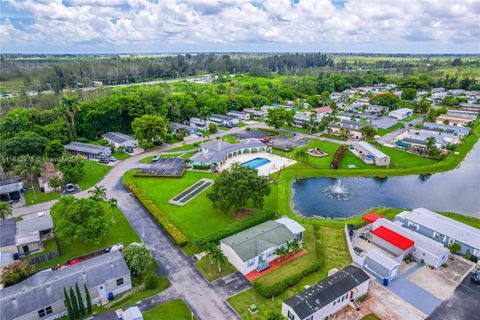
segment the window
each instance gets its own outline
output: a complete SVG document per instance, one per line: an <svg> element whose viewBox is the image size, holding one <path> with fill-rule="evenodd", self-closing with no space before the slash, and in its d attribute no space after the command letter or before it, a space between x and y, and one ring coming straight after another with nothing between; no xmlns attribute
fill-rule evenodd
<svg viewBox="0 0 480 320"><path fill-rule="evenodd" d="M305 319L306 320L313 320L313 315L310 316Z"/></svg>
<svg viewBox="0 0 480 320"><path fill-rule="evenodd" d="M123 278L120 278L116 280L116 285L119 286L124 284L124 282Z"/></svg>
<svg viewBox="0 0 480 320"><path fill-rule="evenodd" d="M294 313L293 315L289 310L287 314L288 319L293 320L295 319Z"/></svg>
<svg viewBox="0 0 480 320"><path fill-rule="evenodd" d="M456 241L454 239L450 238L448 242L450 244L452 244Z"/></svg>
<svg viewBox="0 0 480 320"><path fill-rule="evenodd" d="M47 315L52 313L53 311L52 312L52 307L50 306L45 309Z"/></svg>
<svg viewBox="0 0 480 320"><path fill-rule="evenodd" d="M38 314L40 318L45 317L46 314L44 309L42 309L38 311Z"/></svg>
<svg viewBox="0 0 480 320"><path fill-rule="evenodd" d="M336 302L335 300L333 303L333 306L335 306Z"/></svg>
<svg viewBox="0 0 480 320"><path fill-rule="evenodd" d="M249 260L247 264L249 268L250 267L253 266L255 263L255 258L254 258L250 260Z"/></svg>

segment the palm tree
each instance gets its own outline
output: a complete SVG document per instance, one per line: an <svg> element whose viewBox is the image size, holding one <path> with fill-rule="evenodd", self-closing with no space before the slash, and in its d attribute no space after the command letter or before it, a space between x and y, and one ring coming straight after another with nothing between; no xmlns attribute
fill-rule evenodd
<svg viewBox="0 0 480 320"><path fill-rule="evenodd" d="M89 190L88 193L91 194L90 198L96 201L106 200L106 188L102 186L95 186L94 189Z"/></svg>
<svg viewBox="0 0 480 320"><path fill-rule="evenodd" d="M210 116L210 110L206 107L202 107L199 112L198 115L201 120L208 120Z"/></svg>
<svg viewBox="0 0 480 320"><path fill-rule="evenodd" d="M294 241L288 243L288 249L289 251L292 250L294 254L299 252L301 250L300 243L299 245L298 241L294 240Z"/></svg>
<svg viewBox="0 0 480 320"><path fill-rule="evenodd" d="M112 212L112 216L111 219L112 223L115 223L114 212L117 207L117 199L113 198L110 198L108 201L108 205Z"/></svg>
<svg viewBox="0 0 480 320"><path fill-rule="evenodd" d="M213 242L209 242L204 245L205 252L209 255L210 261L210 263L212 266L214 262L213 258L213 254L217 248L217 247Z"/></svg>
<svg viewBox="0 0 480 320"><path fill-rule="evenodd" d="M7 202L0 202L0 220L4 220L5 219L9 216L12 215L12 206Z"/></svg>
<svg viewBox="0 0 480 320"><path fill-rule="evenodd" d="M36 193L34 184L35 178L37 175L41 174L42 170L42 161L34 157L24 156L19 158L17 163L15 164L14 171L17 175L25 176L29 182L32 188L34 197L36 200Z"/></svg>
<svg viewBox="0 0 480 320"><path fill-rule="evenodd" d="M76 136L75 123L75 117L76 113L79 109L78 99L77 95L64 95L61 100L61 104L60 105L62 110L65 114L67 118L67 128L69 132L69 134L71 138L75 138Z"/></svg>
<svg viewBox="0 0 480 320"><path fill-rule="evenodd" d="M221 273L221 265L226 262L226 257L220 249L216 246L213 252L212 253L212 258L217 262L218 268L218 272Z"/></svg>

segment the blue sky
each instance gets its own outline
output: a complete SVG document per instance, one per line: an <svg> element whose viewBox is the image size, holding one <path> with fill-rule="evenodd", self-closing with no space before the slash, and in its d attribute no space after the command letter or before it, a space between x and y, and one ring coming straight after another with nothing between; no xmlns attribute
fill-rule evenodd
<svg viewBox="0 0 480 320"><path fill-rule="evenodd" d="M420 1L410 0L179 0L0 0L0 52L48 53L113 53L231 51L280 51L367 52L394 53L480 53L480 0L447 1L443 0Z"/></svg>

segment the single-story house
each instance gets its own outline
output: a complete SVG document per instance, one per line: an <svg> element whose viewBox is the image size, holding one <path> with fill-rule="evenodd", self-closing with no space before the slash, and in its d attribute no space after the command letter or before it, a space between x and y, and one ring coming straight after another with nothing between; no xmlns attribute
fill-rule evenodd
<svg viewBox="0 0 480 320"><path fill-rule="evenodd" d="M250 113L237 111L229 111L231 112L227 112L226 115L234 118L238 118L239 120L246 121L250 120Z"/></svg>
<svg viewBox="0 0 480 320"><path fill-rule="evenodd" d="M447 113L447 115L452 116L460 116L470 118L471 120L475 120L478 116L478 112L474 111L469 111L453 109L449 109Z"/></svg>
<svg viewBox="0 0 480 320"><path fill-rule="evenodd" d="M460 143L459 137L451 133L442 131L434 130L423 129L419 130L415 129L409 129L394 138L394 147L397 148L406 150L406 151L422 155L426 154L427 148L427 138L434 137L436 146L440 149L445 147L450 144L455 145Z"/></svg>
<svg viewBox="0 0 480 320"><path fill-rule="evenodd" d="M54 189L50 187L49 183L51 179L55 178L59 178L59 175L55 169L55 168L52 162L46 162L42 165L43 169L42 172L39 178L38 178L40 189L42 192L49 193L55 191Z"/></svg>
<svg viewBox="0 0 480 320"><path fill-rule="evenodd" d="M470 132L470 128L466 127L448 125L429 122L424 122L423 125L424 128L429 130L442 131L456 135L464 136L468 136Z"/></svg>
<svg viewBox="0 0 480 320"><path fill-rule="evenodd" d="M294 115L294 121L293 125L296 127L302 128L303 127L310 122L310 120L312 116L312 112L308 111L301 111L303 112L297 111ZM318 122L320 121L318 115L315 114L315 121Z"/></svg>
<svg viewBox="0 0 480 320"><path fill-rule="evenodd" d="M20 178L10 178L8 179L0 180L0 201L7 202L15 202L20 200L22 196L22 193L24 190L23 180Z"/></svg>
<svg viewBox="0 0 480 320"><path fill-rule="evenodd" d="M389 117L380 117L373 119L369 120L369 122L372 126L373 127L377 129L387 129L391 127L396 125L398 122L398 120L396 118L388 116Z"/></svg>
<svg viewBox="0 0 480 320"><path fill-rule="evenodd" d="M461 247L460 253L465 254L468 252L475 256L480 257L480 230L424 208L418 208L411 211L405 211L399 214L395 218L396 221L400 221L404 227L414 231L440 243L447 246L453 243L459 243Z"/></svg>
<svg viewBox="0 0 480 320"><path fill-rule="evenodd" d="M342 129L346 129L348 132L349 136L357 139L361 139L362 137L361 129L367 125L366 123L348 120L342 120L342 121L330 125L329 128L332 134L341 134L342 130Z"/></svg>
<svg viewBox="0 0 480 320"><path fill-rule="evenodd" d="M400 272L400 263L390 256L376 249L372 249L366 253L363 267L367 269L370 272L383 279L388 279L389 282L398 276Z"/></svg>
<svg viewBox="0 0 480 320"><path fill-rule="evenodd" d="M212 114L209 119L210 121L220 126L221 126L230 127L228 128L236 127L239 122L239 118L230 117L230 116L216 114Z"/></svg>
<svg viewBox="0 0 480 320"><path fill-rule="evenodd" d="M264 118L267 114L267 112L260 109L260 110L255 109L251 108L246 108L242 110L244 111L242 112L247 113L251 115L251 117L258 118Z"/></svg>
<svg viewBox="0 0 480 320"><path fill-rule="evenodd" d="M372 224L372 242L398 258L403 259L409 255L416 260L422 262L435 268L439 268L446 263L450 254L449 250L439 243L422 235L402 226L401 222L394 222L381 217Z"/></svg>
<svg viewBox="0 0 480 320"><path fill-rule="evenodd" d="M54 235L53 232L54 225L51 215L47 212L40 212L35 217L27 218L17 222L15 218L0 220L0 229L2 234L0 236L0 251L4 253L18 254L20 256L24 256L44 250L44 241L52 239Z"/></svg>
<svg viewBox="0 0 480 320"><path fill-rule="evenodd" d="M210 122L211 121L202 119L196 117L192 117L189 121L189 125L192 127L198 128L199 129L204 130L208 129Z"/></svg>
<svg viewBox="0 0 480 320"><path fill-rule="evenodd" d="M111 155L111 148L109 147L78 142L72 142L65 146L65 152L75 155L79 155L84 156L89 159L96 159L103 158L107 157Z"/></svg>
<svg viewBox="0 0 480 320"><path fill-rule="evenodd" d="M194 135L197 134L198 130L198 127L191 126L183 124L172 122L170 122L170 132L177 134L182 134L180 133L185 132L190 135Z"/></svg>
<svg viewBox="0 0 480 320"><path fill-rule="evenodd" d="M370 278L368 274L360 268L352 265L350 265L328 277L322 281L287 299L282 302L282 315L289 320L323 320L346 307L352 302L363 296L365 296L368 292Z"/></svg>
<svg viewBox="0 0 480 320"><path fill-rule="evenodd" d="M366 163L369 164L374 164L377 166L389 166L391 159L390 157L379 150L366 141L361 141L356 144L350 146L350 150L358 157Z"/></svg>
<svg viewBox="0 0 480 320"><path fill-rule="evenodd" d="M137 140L130 136L122 133L116 132L109 132L107 133L102 135L102 138L106 139L109 143L109 144L114 146L115 148L124 147L131 147L133 148L138 146L138 144Z"/></svg>
<svg viewBox="0 0 480 320"><path fill-rule="evenodd" d="M351 120L355 118L355 115L353 113L347 112L342 111L337 114L337 118L340 120Z"/></svg>
<svg viewBox="0 0 480 320"><path fill-rule="evenodd" d="M381 115L385 109L385 107L383 106L369 104L364 107L365 112L371 113L374 114Z"/></svg>
<svg viewBox="0 0 480 320"><path fill-rule="evenodd" d="M411 117L413 114L413 110L408 108L402 108L391 111L389 114L389 116L393 117L399 120L405 119Z"/></svg>
<svg viewBox="0 0 480 320"><path fill-rule="evenodd" d="M436 122L436 123L441 124L446 124L456 126L465 126L469 124L472 120L470 117L463 116L445 115L441 115L437 117Z"/></svg>
<svg viewBox="0 0 480 320"><path fill-rule="evenodd" d="M86 302L84 287L86 284L93 304L104 304L112 297L132 288L129 268L120 252L114 251L81 262L77 264L55 270L51 269L40 271L18 284L0 290L0 314L7 319L11 320L44 319L57 319L67 314L64 297L64 288L68 292L70 287L74 288L78 283L85 306Z"/></svg>
<svg viewBox="0 0 480 320"><path fill-rule="evenodd" d="M208 142L202 143L200 151L190 158L190 163L194 166L212 166L220 167L226 160L241 154L247 154L265 152L269 149L267 146L259 140L253 138L251 139L240 140L240 142L231 144L220 140L213 140Z"/></svg>
<svg viewBox="0 0 480 320"><path fill-rule="evenodd" d="M221 240L220 243L220 248L231 264L240 272L245 275L255 270L261 271L268 268L270 262L277 258L274 252L278 247L286 247L288 242L297 241L300 245L303 241L303 234L305 230L302 226L295 221L286 217L281 218L273 221L267 221L258 225Z"/></svg>

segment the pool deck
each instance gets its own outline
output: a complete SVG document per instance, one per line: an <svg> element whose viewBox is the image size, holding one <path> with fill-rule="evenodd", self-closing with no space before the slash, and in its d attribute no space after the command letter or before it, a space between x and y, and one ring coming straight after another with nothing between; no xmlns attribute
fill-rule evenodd
<svg viewBox="0 0 480 320"><path fill-rule="evenodd" d="M278 171L293 164L297 162L294 160L275 155L265 152L260 152L262 153L243 154L227 160L220 168L221 172L222 171L229 168L235 163L243 163L252 160L256 158L264 158L270 161L270 162L257 168L257 170L260 176L266 176Z"/></svg>

